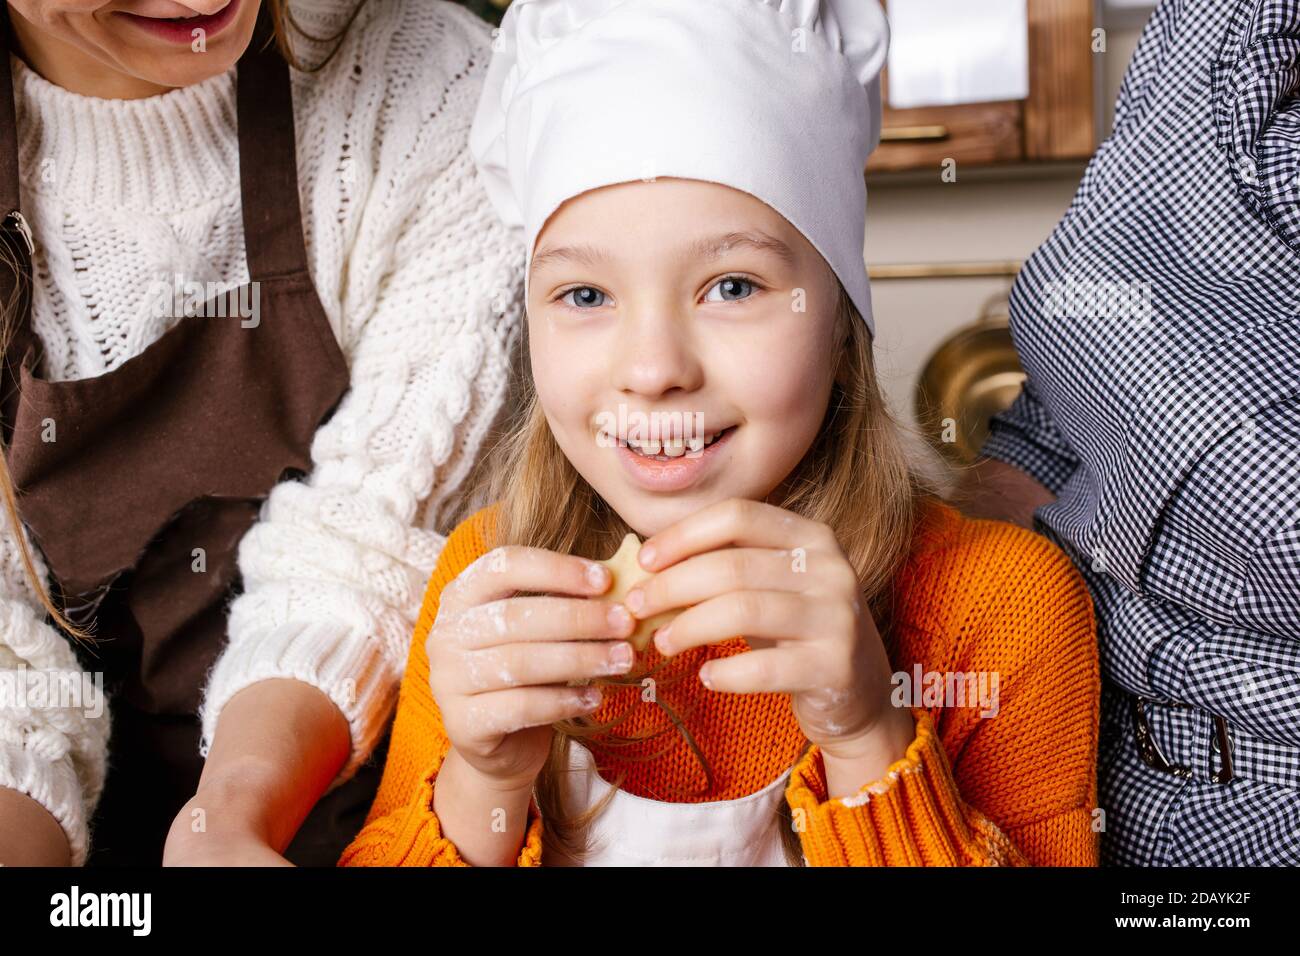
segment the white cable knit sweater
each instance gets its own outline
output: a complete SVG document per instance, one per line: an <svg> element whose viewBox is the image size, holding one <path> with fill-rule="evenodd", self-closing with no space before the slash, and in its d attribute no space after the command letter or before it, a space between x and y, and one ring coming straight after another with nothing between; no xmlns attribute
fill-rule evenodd
<svg viewBox="0 0 1300 956"><path fill-rule="evenodd" d="M312 444L313 471L306 481L277 485L238 552L246 592L231 606L228 646L211 673L202 712L205 753L223 706L238 690L264 678L296 678L322 689L340 707L351 725L352 756L335 786L371 753L391 714L419 602L442 545L445 513L505 395L509 349L521 316L523 250L494 216L465 145L490 52L490 27L462 8L439 0L369 0L334 59L319 73L293 73L300 188L310 272L351 370L351 390ZM109 101L74 95L45 81L14 59L23 205L36 237L34 326L46 349L48 378L75 379L99 375L145 349L170 326L151 309L150 284L178 275L235 287L247 282L239 190L233 72L143 101ZM109 719L0 697L0 784L33 796L61 822L79 864L88 852L87 825L105 776ZM44 619L6 528L0 541L0 669L80 672L71 647ZM301 0L294 12L308 34L330 36L356 0ZM325 49L300 41L305 60Z"/></svg>

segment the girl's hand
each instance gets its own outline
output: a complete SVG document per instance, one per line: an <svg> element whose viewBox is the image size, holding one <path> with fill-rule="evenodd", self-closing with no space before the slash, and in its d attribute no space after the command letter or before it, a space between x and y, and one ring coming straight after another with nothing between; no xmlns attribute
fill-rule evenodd
<svg viewBox="0 0 1300 956"><path fill-rule="evenodd" d="M890 705L891 669L879 632L860 592L857 576L830 528L766 503L733 498L707 507L646 540L639 554L640 564L655 576L625 596L625 604L640 619L674 608L687 608L654 636L658 651L667 656L744 635L752 651L704 664L699 677L711 690L738 693L778 692L791 694L794 712L807 738L820 747L828 767L834 761L867 778L840 786L850 792L883 774L891 762L902 757L915 734L911 712Z"/></svg>
<svg viewBox="0 0 1300 956"><path fill-rule="evenodd" d="M503 791L529 790L547 758L554 722L590 713L601 705L599 688L566 686L568 682L628 672L633 664L633 648L626 640L636 623L622 604L589 599L606 591L612 582L608 569L596 562L535 548L506 546L483 555L445 587L437 616L426 643L432 692L439 707L446 733L457 755L491 788ZM540 596L513 597L520 590L578 597Z"/></svg>

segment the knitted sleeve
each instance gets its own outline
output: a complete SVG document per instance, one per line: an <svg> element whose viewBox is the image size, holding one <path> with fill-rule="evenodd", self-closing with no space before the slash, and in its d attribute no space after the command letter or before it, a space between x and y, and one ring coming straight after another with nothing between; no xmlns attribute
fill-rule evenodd
<svg viewBox="0 0 1300 956"><path fill-rule="evenodd" d="M786 794L809 866L1030 865L1023 855L999 829L980 812L964 803L943 749L937 739L932 718L924 710L912 710L918 733L903 758L891 766L883 778L863 786L855 795L829 800L820 749L813 746L794 768Z"/></svg>
<svg viewBox="0 0 1300 956"><path fill-rule="evenodd" d="M23 567L15 533L6 520L0 531L0 786L22 792L43 806L61 825L70 844L72 865L84 864L89 848L88 825L104 785L110 720L101 680L82 668L66 638L46 622L46 616ZM38 551L32 549L38 575L46 576Z"/></svg>
<svg viewBox="0 0 1300 956"><path fill-rule="evenodd" d="M389 754L378 793L363 828L339 860L339 866L468 866L453 843L443 835L432 805L435 779L450 747L429 683L429 665L424 643L437 615L442 588L484 551L480 513L464 521L449 538L430 580L417 623L402 684ZM530 803L526 837L518 859L519 866L540 866L542 823L535 804Z"/></svg>
<svg viewBox="0 0 1300 956"><path fill-rule="evenodd" d="M245 592L230 607L228 646L210 674L202 710L203 753L210 746L222 708L237 691L266 678L293 678L321 689L336 703L350 724L352 753L332 787L347 779L372 751L391 716L420 595L445 539L436 530L506 395L509 346L520 324L523 250L494 215L477 176L466 141L490 51L490 28L456 5L407 1L366 5L336 56L318 73L294 73L305 230L317 289L350 366L351 389L313 439L311 475L276 486L238 552ZM337 25L317 19L333 12L330 1L305 5L297 14L307 33L328 36Z"/></svg>
<svg viewBox="0 0 1300 956"><path fill-rule="evenodd" d="M867 784L851 797L829 800L819 748L812 747L794 770L786 793L809 865L991 865L1096 866L1100 820L1096 794L1099 669L1092 604L1086 586L1064 553L1043 538L1003 523L964 521L963 542L930 558L911 599L951 608L932 617L931 636L903 642L900 658L915 662L922 674L968 676L997 689L979 701L944 698L937 682L914 705L917 733L905 756L881 779ZM934 641L933 632L941 629L958 640ZM924 646L956 649L925 652Z"/></svg>

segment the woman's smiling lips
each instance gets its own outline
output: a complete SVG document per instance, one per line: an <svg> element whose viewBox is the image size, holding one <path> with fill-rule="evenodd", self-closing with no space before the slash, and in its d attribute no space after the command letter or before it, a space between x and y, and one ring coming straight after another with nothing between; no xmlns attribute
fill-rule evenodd
<svg viewBox="0 0 1300 956"><path fill-rule="evenodd" d="M720 435L698 453L686 452L677 457L665 458L650 457L633 450L624 442L617 443L614 449L625 472L632 482L647 491L670 492L684 490L694 483L710 468L739 426L732 426L723 430Z"/></svg>
<svg viewBox="0 0 1300 956"><path fill-rule="evenodd" d="M120 14L130 22L162 39L175 43L189 45L194 41L193 30L202 30L205 39L210 38L223 29L233 21L242 0L231 0L226 6L215 14L177 19L167 19L143 16L124 12Z"/></svg>

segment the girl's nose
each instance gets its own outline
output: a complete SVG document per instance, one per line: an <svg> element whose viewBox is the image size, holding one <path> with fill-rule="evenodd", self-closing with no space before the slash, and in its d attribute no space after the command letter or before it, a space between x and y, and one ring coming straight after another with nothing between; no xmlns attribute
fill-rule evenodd
<svg viewBox="0 0 1300 956"><path fill-rule="evenodd" d="M627 315L619 328L615 354L613 358L613 385L619 390L653 398L658 397L676 388L687 392L697 390L703 382L703 367L687 323L663 309L640 309Z"/></svg>

